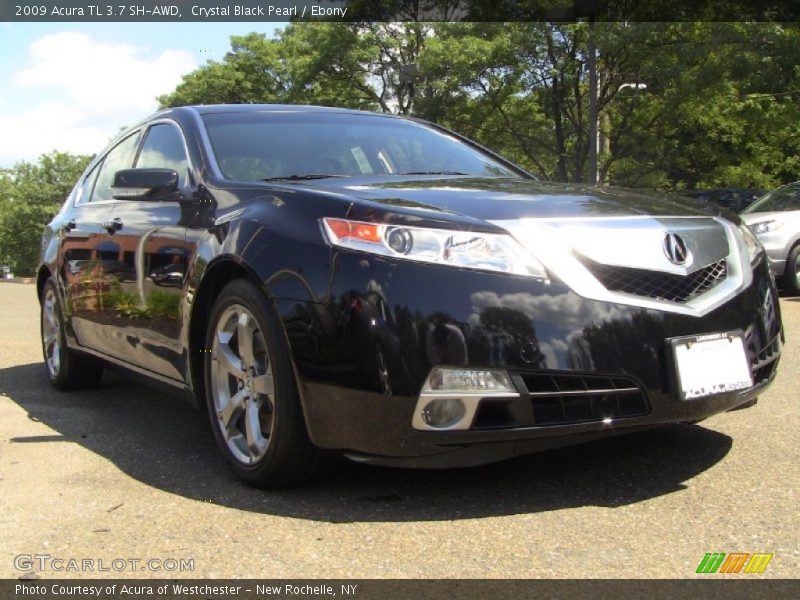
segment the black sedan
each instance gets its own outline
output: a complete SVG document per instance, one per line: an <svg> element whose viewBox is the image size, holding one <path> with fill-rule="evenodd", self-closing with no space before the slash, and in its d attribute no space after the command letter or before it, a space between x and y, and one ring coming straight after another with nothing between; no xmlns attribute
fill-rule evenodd
<svg viewBox="0 0 800 600"><path fill-rule="evenodd" d="M253 485L272 488L297 484L321 472L336 452L358 461L409 467L465 466L673 422L696 422L719 412L750 406L774 377L783 341L776 289L761 245L736 217L695 210L662 197L615 189L544 183L486 149L434 124L391 116L330 108L252 105L185 107L162 111L125 132L93 160L45 233L38 282L46 373L62 391L95 385L108 365L185 394L208 413L217 443L236 474Z"/></svg>

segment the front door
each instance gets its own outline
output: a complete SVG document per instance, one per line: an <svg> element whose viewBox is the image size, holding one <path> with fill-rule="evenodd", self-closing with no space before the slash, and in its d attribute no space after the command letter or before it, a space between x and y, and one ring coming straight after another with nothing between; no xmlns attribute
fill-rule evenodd
<svg viewBox="0 0 800 600"><path fill-rule="evenodd" d="M177 380L183 379L186 354L182 342L185 278L192 254L186 241L186 226L194 214L195 206L192 200L192 179L181 132L172 122L160 122L149 126L133 168L155 168L174 169L178 174L183 201L167 201L117 200L111 218L116 228L109 240L118 247L121 266L115 285L118 296L116 315L120 339L116 353L122 360Z"/></svg>

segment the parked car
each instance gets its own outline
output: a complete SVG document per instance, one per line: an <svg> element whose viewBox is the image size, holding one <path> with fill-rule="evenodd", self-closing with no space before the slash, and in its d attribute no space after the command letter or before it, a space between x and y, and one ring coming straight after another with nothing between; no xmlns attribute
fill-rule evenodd
<svg viewBox="0 0 800 600"><path fill-rule="evenodd" d="M737 188L716 188L718 189L696 190L686 190L682 192L682 195L692 198L697 201L716 205L740 213L759 197L764 193L756 190Z"/></svg>
<svg viewBox="0 0 800 600"><path fill-rule="evenodd" d="M800 182L794 182L776 189L763 196L744 211L742 217L763 245L769 258L771 270L786 291L795 295L800 294Z"/></svg>
<svg viewBox="0 0 800 600"><path fill-rule="evenodd" d="M751 406L774 377L784 338L774 284L762 246L737 216L715 216L662 197L606 188L545 183L483 147L437 125L411 119L341 109L292 106L187 106L160 112L128 130L96 156L45 233L38 285L42 311L41 330L47 376L59 390L95 385L107 365L187 393L209 415L217 445L238 477L265 488L295 485L322 471L334 451L361 462L410 467L466 466L675 422L695 422L724 411ZM93 260L93 268L69 276L75 260Z"/></svg>

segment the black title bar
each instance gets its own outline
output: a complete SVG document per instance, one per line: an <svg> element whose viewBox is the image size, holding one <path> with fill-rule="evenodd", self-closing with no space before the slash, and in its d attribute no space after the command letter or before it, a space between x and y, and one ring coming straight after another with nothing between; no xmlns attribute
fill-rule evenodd
<svg viewBox="0 0 800 600"><path fill-rule="evenodd" d="M778 600L797 597L799 588L797 580L770 580L739 577L710 576L704 579L682 580L571 580L567 579L551 580L301 580L185 580L44 579L31 581L0 580L0 595L3 599L60 600L98 599L107 600L149 600L153 599L214 600L232 599L253 600L434 600L453 597L459 600L564 598L597 600L625 598L645 598L649 600L692 598L731 600L759 598Z"/></svg>
<svg viewBox="0 0 800 600"><path fill-rule="evenodd" d="M0 22L223 22L227 21L272 22L325 20L339 22L392 21L573 21L584 19L603 21L653 22L682 21L765 21L791 23L800 22L800 2L796 0L623 0L236 0L230 1L194 0L4 0L0 5Z"/></svg>

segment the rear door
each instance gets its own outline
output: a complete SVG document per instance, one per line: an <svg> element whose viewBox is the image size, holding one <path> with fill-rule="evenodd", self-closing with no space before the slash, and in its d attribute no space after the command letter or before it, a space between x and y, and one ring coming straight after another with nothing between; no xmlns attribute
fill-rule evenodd
<svg viewBox="0 0 800 600"><path fill-rule="evenodd" d="M116 350L119 357L127 362L174 379L182 380L186 356L181 334L184 305L183 293L187 269L192 254L186 242L186 226L194 214L193 179L181 130L172 121L157 121L147 127L134 167L171 169L178 172L182 201L117 200L111 218L116 229L109 239L119 248L121 267L116 273L121 303L116 312L122 340Z"/></svg>

